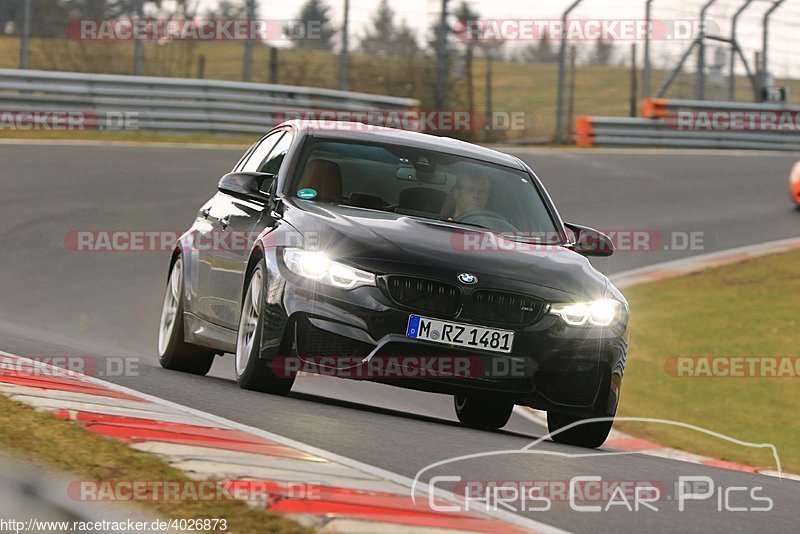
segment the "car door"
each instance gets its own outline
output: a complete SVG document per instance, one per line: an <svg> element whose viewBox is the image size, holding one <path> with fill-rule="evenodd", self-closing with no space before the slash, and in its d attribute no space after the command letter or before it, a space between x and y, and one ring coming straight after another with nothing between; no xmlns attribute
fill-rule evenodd
<svg viewBox="0 0 800 534"><path fill-rule="evenodd" d="M197 285L198 293L196 313L204 319L221 326L229 326L234 318L230 317L230 304L226 301L228 297L217 290L215 286L216 270L230 262L230 251L227 242L231 240L228 231L230 217L241 210L233 204L234 197L219 191L201 210L196 225L201 231L195 235L195 247L197 251L199 269ZM267 135L251 147L233 168L233 172L243 171L252 159L256 158L260 161L269 154L283 134L281 130ZM249 210L258 217L259 212L256 206Z"/></svg>
<svg viewBox="0 0 800 534"><path fill-rule="evenodd" d="M211 320L215 301L211 288L213 260L213 251L208 245L213 239L219 227L218 221L224 214L225 202L220 193L217 193L199 209L194 225L191 227L189 246L183 253L190 255L191 259L187 261L187 265L196 266L195 273L190 266L187 270L191 279L192 296L189 307L190 311L202 319Z"/></svg>
<svg viewBox="0 0 800 534"><path fill-rule="evenodd" d="M246 264L255 239L264 228L274 226L275 220L264 203L225 194L224 213L220 219L221 234L219 250L215 253L212 271L212 291L218 298L215 322L225 327L234 329L238 328L241 295L244 279ZM293 139L292 133L282 133L269 151L258 148L241 168L241 172L265 172L276 176L284 157ZM267 193L274 179L262 183L261 190Z"/></svg>

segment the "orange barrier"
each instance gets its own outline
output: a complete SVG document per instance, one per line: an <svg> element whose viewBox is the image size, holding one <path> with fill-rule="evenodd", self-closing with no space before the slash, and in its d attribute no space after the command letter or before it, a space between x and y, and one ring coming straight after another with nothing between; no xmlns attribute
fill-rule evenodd
<svg viewBox="0 0 800 534"><path fill-rule="evenodd" d="M659 98L644 98L641 107L641 115L645 118L664 118L668 116L668 103L667 99Z"/></svg>
<svg viewBox="0 0 800 534"><path fill-rule="evenodd" d="M642 117L577 116L575 120L575 142L578 147L642 147L765 150L800 151L800 106L786 104L645 98L641 104Z"/></svg>
<svg viewBox="0 0 800 534"><path fill-rule="evenodd" d="M594 130L592 124L591 116L577 116L575 122L576 146L586 148L594 146L593 136Z"/></svg>

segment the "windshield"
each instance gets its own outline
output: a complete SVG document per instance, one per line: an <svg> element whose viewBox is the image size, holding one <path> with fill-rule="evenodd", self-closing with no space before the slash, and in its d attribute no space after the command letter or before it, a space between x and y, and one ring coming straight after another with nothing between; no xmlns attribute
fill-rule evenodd
<svg viewBox="0 0 800 534"><path fill-rule="evenodd" d="M559 242L555 225L543 201L526 172L445 153L393 145L318 139L306 147L294 177L291 195L302 200L318 203L339 204L441 221L500 232L513 238L544 242Z"/></svg>

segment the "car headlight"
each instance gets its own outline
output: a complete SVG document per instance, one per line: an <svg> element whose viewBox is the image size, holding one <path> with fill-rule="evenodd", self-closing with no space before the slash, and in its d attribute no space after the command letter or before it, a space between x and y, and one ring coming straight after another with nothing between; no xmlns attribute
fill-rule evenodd
<svg viewBox="0 0 800 534"><path fill-rule="evenodd" d="M610 326L621 319L624 312L624 308L621 302L613 299L602 299L587 302L565 303L555 303L551 305L549 313L559 316L568 324L574 326Z"/></svg>
<svg viewBox="0 0 800 534"><path fill-rule="evenodd" d="M294 248L287 248L283 250L283 262L290 271L302 277L317 281L335 287L347 290L366 285L375 286L375 275L371 273L337 262L330 260L325 253Z"/></svg>

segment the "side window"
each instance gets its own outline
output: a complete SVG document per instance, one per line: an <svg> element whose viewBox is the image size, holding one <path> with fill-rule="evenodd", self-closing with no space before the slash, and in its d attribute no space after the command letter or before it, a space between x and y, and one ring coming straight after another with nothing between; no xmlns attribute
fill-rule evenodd
<svg viewBox="0 0 800 534"><path fill-rule="evenodd" d="M294 135L288 133L283 136L258 169L258 171L277 175L281 165L293 140Z"/></svg>
<svg viewBox="0 0 800 534"><path fill-rule="evenodd" d="M231 172L240 172L244 162L248 159L250 155L259 144L260 140L252 144L245 153L241 157L233 168Z"/></svg>
<svg viewBox="0 0 800 534"><path fill-rule="evenodd" d="M242 166L241 171L244 172L256 172L259 168L264 160L269 154L284 133L284 131L278 131L269 135L261 141L258 147L253 150L247 162Z"/></svg>

